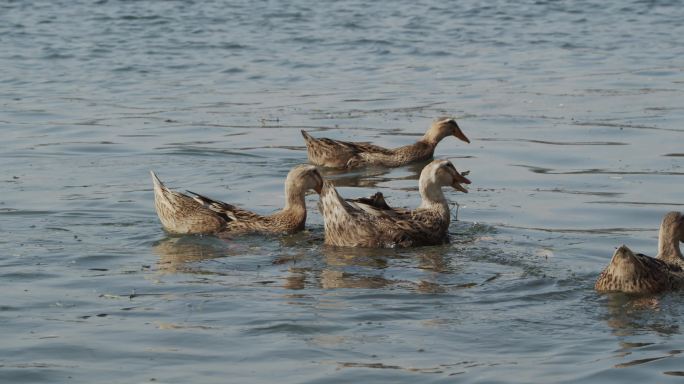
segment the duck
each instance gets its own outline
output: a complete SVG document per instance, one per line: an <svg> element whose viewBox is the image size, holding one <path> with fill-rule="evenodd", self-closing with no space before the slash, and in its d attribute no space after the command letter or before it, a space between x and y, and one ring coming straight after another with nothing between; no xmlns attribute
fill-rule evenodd
<svg viewBox="0 0 684 384"><path fill-rule="evenodd" d="M663 218L659 231L658 252L655 258L639 253L635 253L625 245L618 247L612 257L609 264L600 274L595 284L595 290L599 292L621 292L631 294L655 294L684 288L684 259L681 252L679 243L684 241L684 215L680 212L669 212Z"/></svg>
<svg viewBox="0 0 684 384"><path fill-rule="evenodd" d="M335 246L377 248L397 248L443 244L448 243L448 229L450 222L450 212L448 203L442 190L442 186L450 186L465 194L469 191L461 184L471 184L470 180L457 171L453 164L447 160L434 160L423 168L419 180L419 187L422 203L417 209L413 210L390 207L380 192L368 198L349 200L342 199L330 180L325 180L320 197L320 207L324 220L324 244Z"/></svg>
<svg viewBox="0 0 684 384"><path fill-rule="evenodd" d="M421 139L413 144L391 149L385 148L365 142L351 142L322 138L316 139L303 130L301 132L306 144L309 162L316 165L333 168L352 168L375 165L390 167L399 167L414 162L424 161L432 159L437 144L446 137L452 135L469 144L471 142L462 131L457 123L453 118L443 117L432 123L430 127Z"/></svg>
<svg viewBox="0 0 684 384"><path fill-rule="evenodd" d="M294 233L304 229L307 215L305 201L305 193L311 189L320 194L324 180L314 165L299 165L290 170L285 181L285 193L286 201L283 209L270 215L263 216L245 209L189 191L185 194L167 188L152 170L151 174L153 183L156 212L164 229L168 232L174 234L203 234L224 235L250 233L274 234L279 233Z"/></svg>

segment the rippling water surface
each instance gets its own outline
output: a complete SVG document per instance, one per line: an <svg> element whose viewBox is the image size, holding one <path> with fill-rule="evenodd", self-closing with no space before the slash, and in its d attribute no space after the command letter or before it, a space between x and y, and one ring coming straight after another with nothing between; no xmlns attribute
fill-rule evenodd
<svg viewBox="0 0 684 384"><path fill-rule="evenodd" d="M679 382L684 372L681 293L643 298L596 294L592 288L596 277L620 243L653 255L660 218L669 210L682 210L684 114L684 8L676 1L479 2L401 1L128 2L106 1L0 2L0 234L1 326L0 382L314 383L327 382ZM451 158L459 169L471 169L472 188L469 194L448 193L460 206L450 245L404 250L333 249L322 246L323 233L314 195L306 197L310 212L307 232L283 238L245 237L224 241L209 237L171 237L162 232L153 208L150 168L173 188L190 189L266 213L282 207L282 181L291 167L307 160L299 129L321 136L399 146L416 140L435 117L455 116L473 144L447 139L438 147L437 156ZM363 196L382 189L392 205L416 206L419 165L393 169L368 169L347 173L326 172L347 196Z"/></svg>

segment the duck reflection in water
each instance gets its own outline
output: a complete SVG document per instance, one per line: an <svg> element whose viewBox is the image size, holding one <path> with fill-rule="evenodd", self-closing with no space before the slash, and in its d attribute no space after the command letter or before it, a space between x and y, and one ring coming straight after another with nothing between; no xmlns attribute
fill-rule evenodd
<svg viewBox="0 0 684 384"><path fill-rule="evenodd" d="M444 254L447 254L449 250L449 245L445 245L441 246L423 247L417 256L418 264L418 268L427 271L431 271L437 273L454 273L457 268L453 265L452 260L448 260L444 258Z"/></svg>
<svg viewBox="0 0 684 384"><path fill-rule="evenodd" d="M325 246L322 249L326 265L320 273L318 279L321 287L325 289L346 288L355 288L376 289L385 287L391 285L395 282L384 277L382 275L388 266L388 259L392 255L385 250L371 249L360 250ZM365 273L348 272L349 269L358 270L361 266Z"/></svg>
<svg viewBox="0 0 684 384"><path fill-rule="evenodd" d="M424 167L432 161L429 160L421 161L397 168L392 168L373 166L352 170L329 168L320 168L319 170L324 178L334 181L335 186L340 187L348 187L377 188L379 183L401 180L418 180L421 172ZM397 173L406 173L405 175L392 178L385 176L392 172Z"/></svg>
<svg viewBox="0 0 684 384"><path fill-rule="evenodd" d="M317 250L322 252L322 258L318 251L314 254L305 252L276 259L272 263L277 264L293 263L288 268L288 274L285 278L284 288L291 289L304 289L308 286L318 286L325 289L340 288L380 288L393 283L380 275L388 265L388 256L392 253L382 249L345 249L325 246ZM344 269L357 269L361 267L366 271L373 271L372 276L344 271Z"/></svg>
<svg viewBox="0 0 684 384"><path fill-rule="evenodd" d="M191 272L197 273L202 271L192 267L192 263L206 260L219 258L231 255L235 253L226 248L226 242L220 240L212 237L194 236L184 236L180 237L168 237L155 244L152 251L159 256L157 266L159 271L165 273Z"/></svg>
<svg viewBox="0 0 684 384"><path fill-rule="evenodd" d="M625 368L643 364L653 361L672 357L681 353L680 349L654 354L655 349L643 349L648 346L660 344L663 337L669 338L681 333L678 324L671 319L680 318L682 314L678 311L678 300L673 300L668 304L668 298L652 296L637 296L621 293L607 294L606 308L607 312L606 323L612 329L612 333L616 336L618 346L617 351L615 368Z"/></svg>
<svg viewBox="0 0 684 384"><path fill-rule="evenodd" d="M668 315L668 312L676 309L671 305L664 304L662 298L654 296L637 296L620 293L608 294L606 305L607 313L606 322L613 330L613 334L620 337L633 336L642 336L646 330L662 335L680 334L679 325L670 321L673 316L680 316L679 312Z"/></svg>
<svg viewBox="0 0 684 384"><path fill-rule="evenodd" d="M442 256L446 253L444 247L425 247L418 249L414 249L408 254L397 255L396 250L384 249L338 247L324 246L319 249L323 257L319 260L319 254L301 255L278 259L273 263L283 264L291 261L283 286L287 289L299 290L305 289L309 286L317 286L324 289L352 288L357 289L379 289L391 287L401 287L423 293L438 293L445 292L447 288L434 281L435 274L451 273L456 269ZM424 280L414 281L403 279L394 279L386 277L386 270L391 266L392 260L405 259L409 263L414 263L417 268L432 274Z"/></svg>

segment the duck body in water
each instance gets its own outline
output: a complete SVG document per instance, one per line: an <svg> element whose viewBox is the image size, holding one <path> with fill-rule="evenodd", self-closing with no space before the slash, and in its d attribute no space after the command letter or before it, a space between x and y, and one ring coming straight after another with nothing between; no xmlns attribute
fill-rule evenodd
<svg viewBox="0 0 684 384"><path fill-rule="evenodd" d="M306 218L305 193L309 190L313 190L320 194L324 181L314 165L301 165L294 168L289 172L285 181L285 189L286 203L283 209L271 215L261 215L224 202L212 199L190 191L186 194L170 190L159 179L153 171L151 173L153 181L156 211L164 229L170 233L179 234L210 234L223 235L243 233L293 233L304 229Z"/></svg>
<svg viewBox="0 0 684 384"><path fill-rule="evenodd" d="M655 258L642 254L633 252L625 245L618 248L614 253L609 264L601 273L595 284L595 289L600 292L620 292L632 294L653 294L675 290L684 289L684 259L681 252L679 243L684 241L684 215L679 212L670 212L664 216L661 224L659 234L658 254Z"/></svg>
<svg viewBox="0 0 684 384"><path fill-rule="evenodd" d="M371 197L353 200L346 200L341 197L330 181L325 181L321 195L320 207L324 218L325 236L325 244L336 246L379 248L407 247L444 244L448 241L448 229L450 221L449 207L442 190L442 186L450 186L459 191L467 193L467 189L461 184L470 184L470 180L458 172L449 160L434 160L422 170L419 181L419 188L423 203L415 210L391 208L385 201L381 193L377 193Z"/></svg>
<svg viewBox="0 0 684 384"><path fill-rule="evenodd" d="M432 159L437 144L443 139L449 136L454 136L465 142L470 143L470 141L461 130L455 120L451 118L440 118L432 124L423 137L416 143L396 148L390 149L363 142L352 142L336 140L325 138L315 138L306 132L302 131L307 147L307 153L310 163L321 166L335 168L352 168L375 165L389 167L399 167L410 163L428 160Z"/></svg>

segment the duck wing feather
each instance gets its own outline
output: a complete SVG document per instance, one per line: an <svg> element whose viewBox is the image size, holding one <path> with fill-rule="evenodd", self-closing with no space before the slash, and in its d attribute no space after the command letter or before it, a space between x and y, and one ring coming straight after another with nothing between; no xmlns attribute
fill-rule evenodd
<svg viewBox="0 0 684 384"><path fill-rule="evenodd" d="M229 221L257 221L263 218L262 216L250 211L238 207L234 205L217 200L208 197L191 191L186 191L194 196L191 197L206 208L225 218Z"/></svg>

